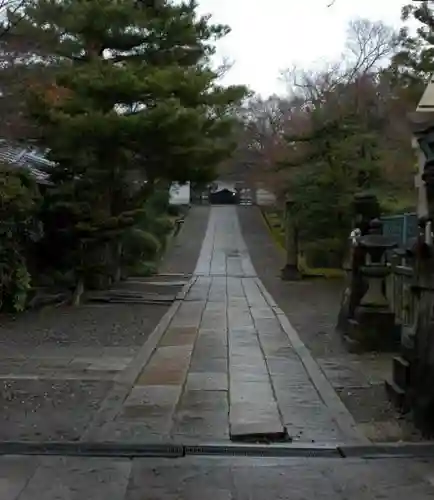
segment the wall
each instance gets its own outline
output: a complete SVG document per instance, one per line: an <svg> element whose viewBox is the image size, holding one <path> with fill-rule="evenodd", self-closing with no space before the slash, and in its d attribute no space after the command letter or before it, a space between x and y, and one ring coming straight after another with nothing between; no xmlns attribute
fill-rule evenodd
<svg viewBox="0 0 434 500"><path fill-rule="evenodd" d="M190 202L190 182L184 185L180 185L176 183L173 183L170 189L169 197L170 195L169 203L173 205L188 205Z"/></svg>

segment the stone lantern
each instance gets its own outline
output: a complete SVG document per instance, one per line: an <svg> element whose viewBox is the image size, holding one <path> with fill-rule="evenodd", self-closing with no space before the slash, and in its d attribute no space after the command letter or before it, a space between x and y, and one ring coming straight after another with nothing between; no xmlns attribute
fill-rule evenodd
<svg viewBox="0 0 434 500"><path fill-rule="evenodd" d="M350 321L350 326L346 340L354 350L386 350L396 346L399 341L399 331L395 323L395 315L391 308L385 293L385 280L390 271L386 259L386 252L397 246L395 239L382 234L382 222L378 219L373 219L370 223L369 233L359 238L359 245L364 255L364 262L359 271L365 284L365 291L354 313L354 319Z"/></svg>
<svg viewBox="0 0 434 500"><path fill-rule="evenodd" d="M353 217L353 229L352 233L359 235L356 239L350 238L349 261L347 283L343 293L336 329L342 335L345 341L349 336L349 331L354 319L355 311L366 291L366 281L362 275L361 269L365 262L366 249L359 245L359 238L369 233L370 225L371 220L380 216L380 207L376 196L366 192L362 192L355 195L352 203Z"/></svg>
<svg viewBox="0 0 434 500"><path fill-rule="evenodd" d="M366 279L367 285L367 289L360 302L360 306L381 308L384 307L388 308L389 304L384 292L383 282L389 272L385 259L385 251L396 248L397 244L394 238L382 235L382 222L378 219L373 219L370 224L370 233L360 238L359 243L361 247L365 249L365 264L361 269L362 274Z"/></svg>

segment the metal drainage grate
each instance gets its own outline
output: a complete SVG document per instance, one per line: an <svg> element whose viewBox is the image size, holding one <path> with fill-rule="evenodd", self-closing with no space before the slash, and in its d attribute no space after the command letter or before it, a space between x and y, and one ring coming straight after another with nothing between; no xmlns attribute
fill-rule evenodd
<svg viewBox="0 0 434 500"><path fill-rule="evenodd" d="M277 444L271 445L247 444L217 444L215 445L210 444L206 445L185 446L185 455L222 456L227 456L234 457L238 456L245 457L328 457L341 458L342 456L339 450L336 446L302 446L296 445L294 446L286 444L282 445Z"/></svg>
<svg viewBox="0 0 434 500"><path fill-rule="evenodd" d="M29 442L2 442L0 445L0 455L52 455L94 457L153 457L180 458L185 456L185 450L183 445L171 444L141 444L109 443L84 443L62 442L49 442L45 443Z"/></svg>
<svg viewBox="0 0 434 500"><path fill-rule="evenodd" d="M112 458L116 457L133 458L182 458L188 456L254 457L270 457L283 458L300 457L323 458L354 458L369 459L434 458L434 442L392 444L394 443L365 445L293 444L287 443L267 445L263 444L242 444L226 443L185 445L173 443L165 444L90 443L64 442L16 442L6 441L0 443L0 455L20 455L102 457Z"/></svg>
<svg viewBox="0 0 434 500"><path fill-rule="evenodd" d="M2 442L0 446L0 455L24 455L102 457L149 458L153 457L166 458L182 458L188 456L223 456L233 457L237 456L254 457L342 457L337 447L323 446L260 445L254 444L221 444L223 443L198 445L164 444L144 444L106 443L64 443L54 442L46 443L24 442Z"/></svg>

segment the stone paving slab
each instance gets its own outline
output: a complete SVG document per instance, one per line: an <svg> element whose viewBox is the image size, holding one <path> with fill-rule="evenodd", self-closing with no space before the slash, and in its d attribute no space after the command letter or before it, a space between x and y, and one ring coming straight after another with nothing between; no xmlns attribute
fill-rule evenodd
<svg viewBox="0 0 434 500"><path fill-rule="evenodd" d="M32 500L39 498L46 500L80 500L84 498L95 500L120 500L124 498L131 472L131 462L127 460L94 459L92 458L85 460L78 458L43 458L39 459L37 469L19 496L19 500Z"/></svg>
<svg viewBox="0 0 434 500"><path fill-rule="evenodd" d="M111 352L109 348L99 350L100 355L89 357L84 351L82 356L77 356L71 352L67 356L68 348L61 348L56 351L48 349L46 353L40 352L30 353L25 357L18 357L0 358L0 379L23 380L113 380L116 375L126 369L132 360L133 356L117 356L117 350Z"/></svg>
<svg viewBox="0 0 434 500"><path fill-rule="evenodd" d="M344 500L408 500L428 500L434 496L434 488L430 481L430 472L434 462L414 459L371 460L328 458L304 458L188 457L176 460L159 458L143 459L59 457L25 457L3 456L0 460L0 499L5 500L31 500L35 499L54 500L162 500L201 500L206 497L215 500L303 500L331 499Z"/></svg>
<svg viewBox="0 0 434 500"><path fill-rule="evenodd" d="M32 457L7 456L9 457L0 457L0 498L3 500L17 500L20 494L26 487L29 480L35 472L38 466L38 460Z"/></svg>

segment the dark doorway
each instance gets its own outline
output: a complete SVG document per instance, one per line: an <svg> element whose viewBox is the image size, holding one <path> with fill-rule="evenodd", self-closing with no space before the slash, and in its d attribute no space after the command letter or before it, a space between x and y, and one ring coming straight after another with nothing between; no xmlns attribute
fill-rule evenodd
<svg viewBox="0 0 434 500"><path fill-rule="evenodd" d="M211 193L210 192L209 200L211 204L231 204L231 205L239 203L239 195L235 192L225 188Z"/></svg>

